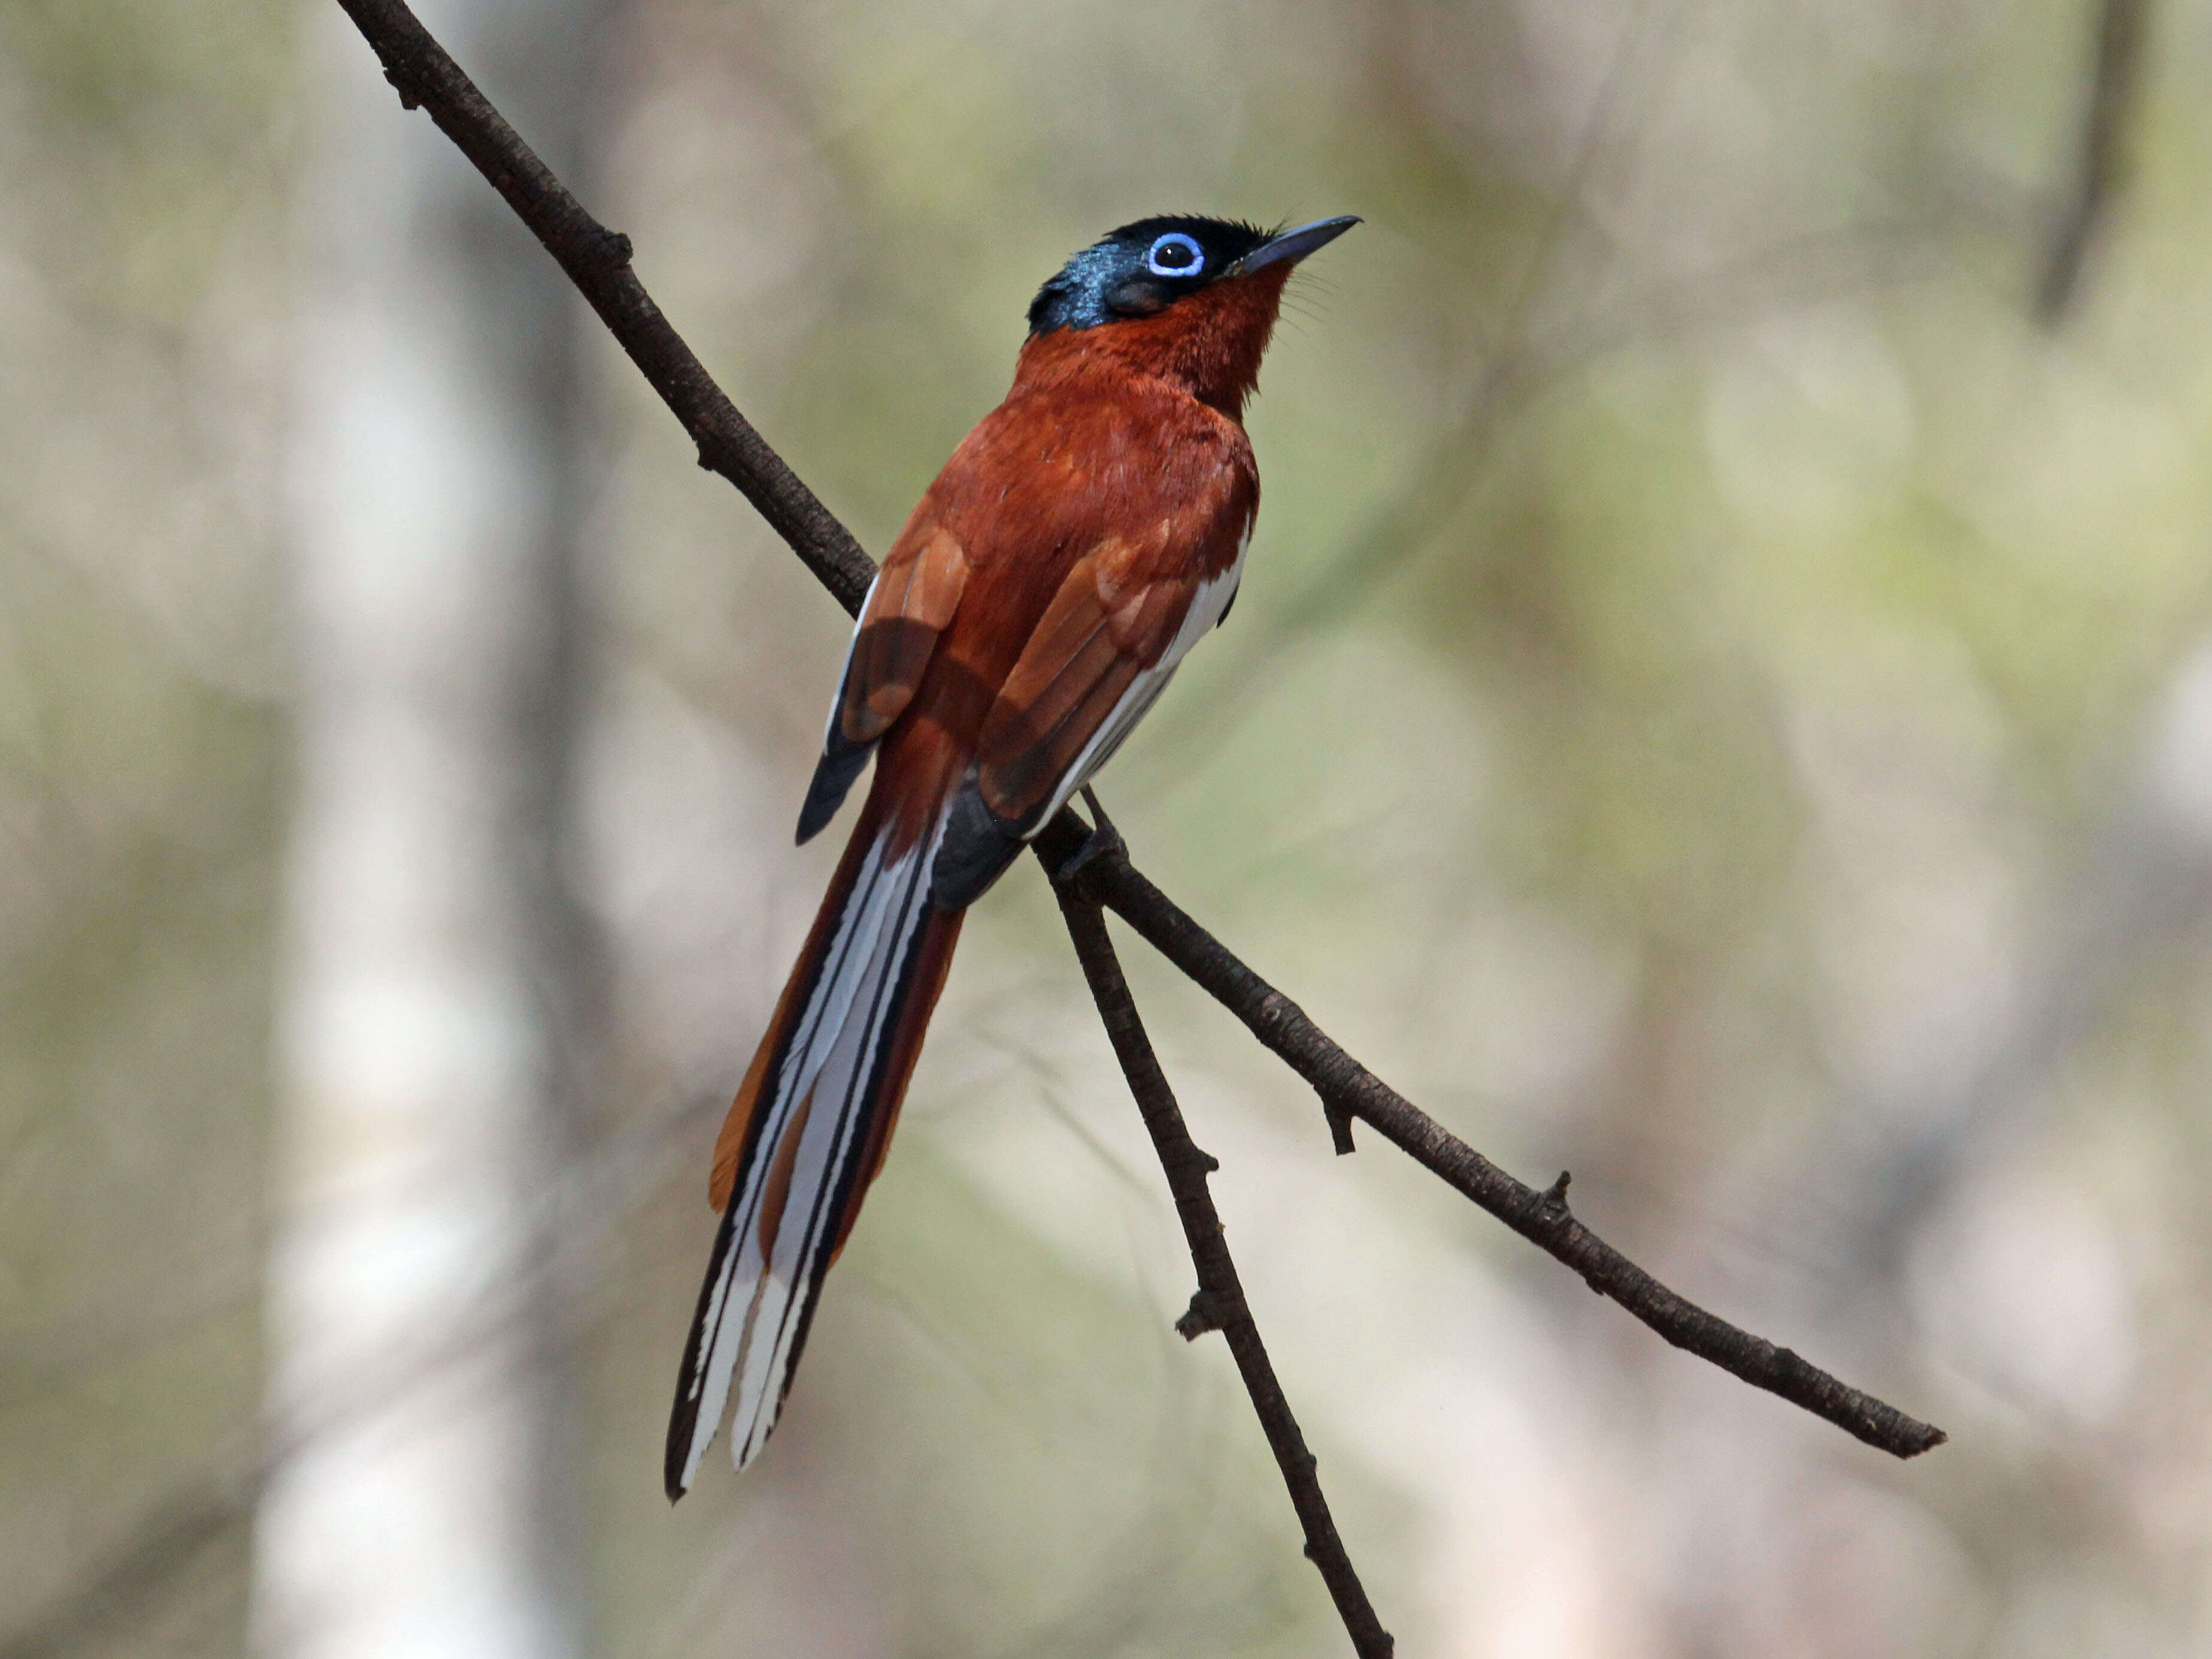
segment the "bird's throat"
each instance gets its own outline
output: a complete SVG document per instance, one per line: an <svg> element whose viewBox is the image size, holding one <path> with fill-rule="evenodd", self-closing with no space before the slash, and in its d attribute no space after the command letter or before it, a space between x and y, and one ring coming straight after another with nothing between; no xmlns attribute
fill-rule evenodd
<svg viewBox="0 0 2212 1659"><path fill-rule="evenodd" d="M1224 278L1178 301L1152 316L1124 319L1084 329L1064 329L1033 337L1023 348L1017 371L1015 392L1036 391L1103 372L1164 380L1237 421L1255 388L1291 266L1273 265L1247 276Z"/></svg>

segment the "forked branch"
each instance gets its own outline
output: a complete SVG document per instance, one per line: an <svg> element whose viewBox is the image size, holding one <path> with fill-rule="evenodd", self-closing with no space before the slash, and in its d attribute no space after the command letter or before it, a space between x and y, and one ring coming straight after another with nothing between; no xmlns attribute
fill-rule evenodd
<svg viewBox="0 0 2212 1659"><path fill-rule="evenodd" d="M1186 1237L1200 1286L1176 1328L1188 1340L1216 1329L1223 1334L1283 1476L1304 1533L1306 1555L1319 1571L1360 1659L1390 1659L1394 1642L1376 1615L1337 1531L1317 1478L1316 1467L1273 1368L1243 1291L1207 1182L1218 1163L1194 1143L1148 1038L1104 924L1103 910L1079 872L1054 884L1078 959L1166 1177ZM1103 818L1095 847L1119 845Z"/></svg>
<svg viewBox="0 0 2212 1659"><path fill-rule="evenodd" d="M1540 1192L1506 1173L1381 1080L1320 1030L1297 1004L1260 977L1137 870L1115 838L1087 849L1081 824L1056 821L1039 839L1041 857L1056 866L1084 849L1089 854L1073 880L1096 901L1123 917L1140 936L1230 1012L1315 1089L1334 1125L1359 1118L1493 1216L1580 1274L1594 1291L1619 1303L1668 1342L1813 1413L1899 1459L1915 1456L1944 1443L1945 1432L1837 1379L1792 1352L1734 1326L1676 1293L1607 1243L1572 1215L1566 1203L1566 1176ZM1349 1150L1349 1132L1337 1137L1339 1151Z"/></svg>
<svg viewBox="0 0 2212 1659"><path fill-rule="evenodd" d="M1110 908L1316 1090L1338 1151L1350 1151L1350 1120L1361 1119L1489 1212L1563 1262L1672 1343L1900 1458L1942 1444L1945 1434L1681 1297L1597 1237L1567 1209L1565 1177L1540 1193L1506 1174L1367 1070L1140 874L1115 837L1091 838L1079 818L1065 811L1038 838L1047 868L1067 872L1060 893L1077 951L1182 1213L1201 1289L1189 1316L1224 1329L1307 1530L1308 1547L1364 1659L1390 1649L1335 1534L1304 1446L1243 1302L1205 1186L1206 1158L1191 1143L1131 1002L1099 914ZM704 465L732 482L848 612L858 611L874 568L855 540L734 407L661 313L630 267L630 241L592 217L505 120L401 0L337 0L374 48L406 106L424 108L545 246L685 428Z"/></svg>

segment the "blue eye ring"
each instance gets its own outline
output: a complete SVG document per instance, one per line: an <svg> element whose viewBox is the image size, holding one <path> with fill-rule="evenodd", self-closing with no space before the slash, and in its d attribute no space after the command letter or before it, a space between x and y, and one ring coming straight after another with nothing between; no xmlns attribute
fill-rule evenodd
<svg viewBox="0 0 2212 1659"><path fill-rule="evenodd" d="M1205 252L1194 238L1182 232L1170 232L1161 235L1153 241L1146 254L1146 267L1153 274L1170 278L1187 277L1199 274L1205 266ZM1179 264L1162 264L1162 253L1170 250L1187 254L1187 260Z"/></svg>

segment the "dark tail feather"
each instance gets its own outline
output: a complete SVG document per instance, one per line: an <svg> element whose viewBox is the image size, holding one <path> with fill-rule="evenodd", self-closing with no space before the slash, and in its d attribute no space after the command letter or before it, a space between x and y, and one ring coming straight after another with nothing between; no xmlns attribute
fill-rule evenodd
<svg viewBox="0 0 2212 1659"><path fill-rule="evenodd" d="M960 928L961 913L939 908L931 898L931 871L945 823L941 811L919 843L895 851L893 830L872 809L863 816L720 1135L711 1193L722 1217L686 1350L667 1442L664 1479L672 1501L687 1490L732 1397L732 1461L742 1468L768 1439L798 1364L821 1287L882 1160Z"/></svg>

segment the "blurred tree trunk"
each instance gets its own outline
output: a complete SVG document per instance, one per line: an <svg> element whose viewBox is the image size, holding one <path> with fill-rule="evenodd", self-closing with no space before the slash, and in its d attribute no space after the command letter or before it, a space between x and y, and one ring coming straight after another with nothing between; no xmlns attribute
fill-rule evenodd
<svg viewBox="0 0 2212 1659"><path fill-rule="evenodd" d="M335 7L313 31L322 143L304 187L306 285L293 473L299 567L300 708L278 1212L270 1258L270 1389L272 1471L258 1519L254 1638L264 1655L535 1659L580 1650L562 1306L558 1199L588 1083L599 976L569 878L580 646L578 550L586 497L579 306L552 263L425 118L404 112ZM422 13L556 168L578 175L606 0L446 0Z"/></svg>

